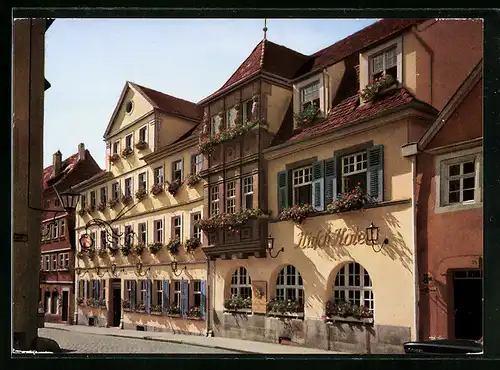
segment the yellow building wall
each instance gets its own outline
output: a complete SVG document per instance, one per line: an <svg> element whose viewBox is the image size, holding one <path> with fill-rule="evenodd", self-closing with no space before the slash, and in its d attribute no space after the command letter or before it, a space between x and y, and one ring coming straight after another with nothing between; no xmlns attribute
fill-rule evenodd
<svg viewBox="0 0 500 370"><path fill-rule="evenodd" d="M110 133L112 136L115 131L120 130L147 113L152 111L153 107L143 95L137 92L133 88L129 88L125 94L122 105L120 106L113 123L113 127ZM126 105L130 100L133 104L133 110L129 113L126 112Z"/></svg>
<svg viewBox="0 0 500 370"><path fill-rule="evenodd" d="M276 133L279 129L287 112L290 102L292 98L292 91L271 84L271 94L267 96L267 116L268 130L271 132Z"/></svg>
<svg viewBox="0 0 500 370"><path fill-rule="evenodd" d="M403 35L403 48L404 52L403 63L404 83L406 88L421 101L431 104L431 80L430 67L431 57L429 53L422 45L412 32L408 32Z"/></svg>
<svg viewBox="0 0 500 370"><path fill-rule="evenodd" d="M196 122L189 121L176 117L164 114L160 114L159 127L157 132L159 136L158 141L158 147L161 148L173 142L178 139L187 132L191 129L196 126Z"/></svg>

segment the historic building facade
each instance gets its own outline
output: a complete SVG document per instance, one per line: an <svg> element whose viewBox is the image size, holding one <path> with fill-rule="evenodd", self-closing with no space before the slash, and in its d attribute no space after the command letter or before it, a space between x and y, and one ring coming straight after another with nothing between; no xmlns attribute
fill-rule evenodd
<svg viewBox="0 0 500 370"><path fill-rule="evenodd" d="M72 155L63 161L61 152L53 153L53 164L43 170L43 180L44 188L42 202L42 209L51 210L42 213L41 232L40 280L39 301L45 312L45 321L50 322L56 322L73 323L74 283L74 261L76 244L74 228L75 222L75 214L69 214L65 212L54 189L61 193L73 186L97 174L102 171L82 142L78 147L78 152Z"/></svg>
<svg viewBox="0 0 500 370"><path fill-rule="evenodd" d="M201 109L193 104L132 83L127 82L104 136L108 148L107 171L80 184L77 189L81 194L78 223L76 228L77 238L87 233L92 241L80 248L76 259L77 273L77 322L84 325L117 326L127 329L141 327L147 330L172 330L205 334L206 259L201 251L201 231L194 223L203 216L202 202L203 188L200 173L203 162L197 151L197 137L192 135L201 119ZM104 226L100 220L107 222L109 227Z"/></svg>

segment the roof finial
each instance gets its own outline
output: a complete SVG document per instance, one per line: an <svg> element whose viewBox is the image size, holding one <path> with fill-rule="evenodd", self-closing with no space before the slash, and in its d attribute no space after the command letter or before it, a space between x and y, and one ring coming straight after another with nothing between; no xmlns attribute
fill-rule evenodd
<svg viewBox="0 0 500 370"><path fill-rule="evenodd" d="M266 40L266 33L268 29L267 26L267 19L264 19L264 29L263 27L264 35L264 40Z"/></svg>

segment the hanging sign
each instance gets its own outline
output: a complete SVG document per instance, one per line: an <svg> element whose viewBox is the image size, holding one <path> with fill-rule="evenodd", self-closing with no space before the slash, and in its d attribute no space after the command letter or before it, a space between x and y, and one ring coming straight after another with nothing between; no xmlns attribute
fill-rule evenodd
<svg viewBox="0 0 500 370"><path fill-rule="evenodd" d="M85 249L88 249L92 247L94 243L94 242L90 235L88 234L84 234L80 237L79 242L81 247Z"/></svg>

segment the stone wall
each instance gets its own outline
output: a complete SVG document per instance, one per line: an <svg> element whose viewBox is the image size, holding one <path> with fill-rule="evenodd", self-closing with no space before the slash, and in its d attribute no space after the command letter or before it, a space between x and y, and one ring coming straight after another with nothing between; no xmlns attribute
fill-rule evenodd
<svg viewBox="0 0 500 370"><path fill-rule="evenodd" d="M279 343L281 338L289 338L292 345L329 350L336 351L343 351L351 353L403 353L403 343L410 340L410 328L381 325L364 325L356 323L326 323L322 320L308 319L275 318L256 314L238 314L224 313L219 311L215 313L213 327L214 335L218 337L225 337L273 343Z"/></svg>
<svg viewBox="0 0 500 370"><path fill-rule="evenodd" d="M78 307L78 320L77 324L87 326L91 325L91 321L93 321L93 326L104 327L108 327L108 320L107 318L108 314L107 310L91 308L84 308Z"/></svg>

